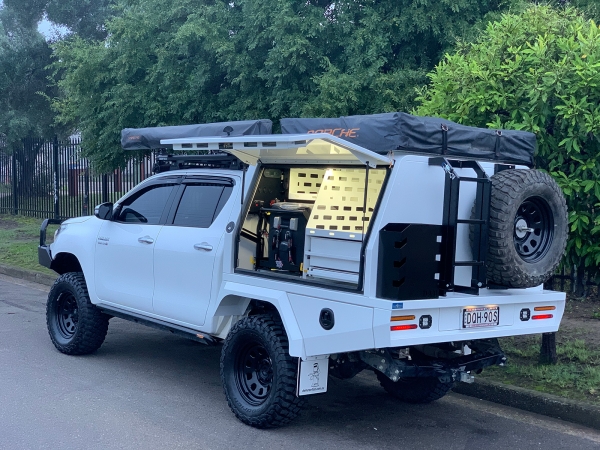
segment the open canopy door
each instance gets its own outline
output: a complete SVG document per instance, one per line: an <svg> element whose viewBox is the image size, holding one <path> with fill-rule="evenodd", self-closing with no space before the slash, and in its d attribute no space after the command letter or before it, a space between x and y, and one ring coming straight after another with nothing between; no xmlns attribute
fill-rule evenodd
<svg viewBox="0 0 600 450"><path fill-rule="evenodd" d="M245 163L251 165L256 165L259 161L265 164L283 163L289 164L364 164L373 167L392 164L393 160L388 156L379 154L365 148L326 133L317 133L313 134L283 135L262 135L231 137L205 137L170 139L161 140L161 144L172 145L173 150L187 151L192 150L214 150L227 152L235 156Z"/></svg>

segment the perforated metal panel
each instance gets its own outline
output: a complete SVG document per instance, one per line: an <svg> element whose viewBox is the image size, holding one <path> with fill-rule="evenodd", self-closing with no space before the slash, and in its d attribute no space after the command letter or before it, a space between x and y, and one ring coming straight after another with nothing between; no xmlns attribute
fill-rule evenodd
<svg viewBox="0 0 600 450"><path fill-rule="evenodd" d="M363 234L367 229L386 175L385 169L370 169L369 180L365 212L365 169L342 168L344 169L327 169L320 188L307 226L304 264L306 277L324 278L353 283L357 283L360 265L360 251L362 244Z"/></svg>
<svg viewBox="0 0 600 450"><path fill-rule="evenodd" d="M291 200L296 200L315 201L323 179L325 173L325 169L313 168L291 168L290 173L289 189L288 198Z"/></svg>
<svg viewBox="0 0 600 450"><path fill-rule="evenodd" d="M386 169L370 169L369 174L369 181L366 206L366 211L364 211L365 169L341 168L343 169L327 169L320 189L317 196L307 228L317 230L342 231L355 234L365 232L370 220L385 177ZM363 214L364 216L364 228L363 225Z"/></svg>

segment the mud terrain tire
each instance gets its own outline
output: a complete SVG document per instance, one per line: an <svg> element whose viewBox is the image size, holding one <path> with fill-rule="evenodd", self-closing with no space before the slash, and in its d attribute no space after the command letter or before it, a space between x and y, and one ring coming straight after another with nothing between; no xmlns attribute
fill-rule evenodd
<svg viewBox="0 0 600 450"><path fill-rule="evenodd" d="M46 317L48 332L53 343L60 352L71 355L82 355L95 352L103 343L108 329L109 316L105 315L90 302L85 280L82 273L71 272L63 274L56 280L49 293L47 302Z"/></svg>
<svg viewBox="0 0 600 450"><path fill-rule="evenodd" d="M511 288L526 288L540 285L552 276L560 262L565 250L568 231L568 222L566 202L560 188L550 175L538 170L504 170L491 177L492 184L490 210L489 239L487 262L487 278L490 283Z"/></svg>
<svg viewBox="0 0 600 450"><path fill-rule="evenodd" d="M290 356L287 336L279 319L269 315L257 315L243 318L232 327L223 345L220 363L221 378L225 395L230 408L239 420L248 425L258 428L273 428L287 424L299 414L304 401L296 396L297 359Z"/></svg>

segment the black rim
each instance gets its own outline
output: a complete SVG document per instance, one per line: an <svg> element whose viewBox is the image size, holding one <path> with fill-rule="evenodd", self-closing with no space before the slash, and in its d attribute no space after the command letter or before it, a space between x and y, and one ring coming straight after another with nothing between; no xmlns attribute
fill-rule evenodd
<svg viewBox="0 0 600 450"><path fill-rule="evenodd" d="M248 342L244 346L237 354L234 369L236 382L238 390L246 402L253 406L258 406L264 403L267 399L271 391L273 380L273 365L270 357L267 351L263 345L257 342Z"/></svg>
<svg viewBox="0 0 600 450"><path fill-rule="evenodd" d="M515 217L514 230L515 247L517 252L522 259L527 262L536 262L545 256L552 242L554 225L553 220L553 216L550 207L546 201L539 197L533 197L525 200L520 206Z"/></svg>
<svg viewBox="0 0 600 450"><path fill-rule="evenodd" d="M73 294L67 292L60 294L57 300L56 311L56 320L59 332L65 339L69 339L76 333L78 324L78 309L77 302Z"/></svg>

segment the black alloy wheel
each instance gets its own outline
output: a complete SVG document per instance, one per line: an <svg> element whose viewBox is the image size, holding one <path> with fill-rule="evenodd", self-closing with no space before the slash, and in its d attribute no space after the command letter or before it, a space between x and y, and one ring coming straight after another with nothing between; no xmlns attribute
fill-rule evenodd
<svg viewBox="0 0 600 450"><path fill-rule="evenodd" d="M236 359L234 368L237 386L241 395L251 405L258 406L264 403L268 397L271 391L273 382L273 366L272 361L265 347L258 342L250 342L243 348L239 352Z"/></svg>
<svg viewBox="0 0 600 450"><path fill-rule="evenodd" d="M540 197L531 197L524 201L520 206L515 217L514 243L517 253L524 261L533 263L538 261L545 256L553 240L554 226L553 215L546 200Z"/></svg>
<svg viewBox="0 0 600 450"><path fill-rule="evenodd" d="M78 309L77 302L74 296L71 292L64 292L58 297L55 312L56 318L55 318L58 330L64 339L70 339L75 335L78 325Z"/></svg>

